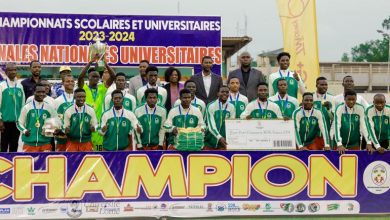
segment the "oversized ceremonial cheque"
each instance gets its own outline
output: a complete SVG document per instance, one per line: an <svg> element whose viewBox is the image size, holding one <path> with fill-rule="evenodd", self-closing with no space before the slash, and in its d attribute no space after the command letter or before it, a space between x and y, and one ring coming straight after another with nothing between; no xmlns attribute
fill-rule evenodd
<svg viewBox="0 0 390 220"><path fill-rule="evenodd" d="M200 64L203 56L208 55L214 58L214 65L213 72L220 73L222 60L221 39L221 18L214 16L168 16L98 15L64 14L23 13L7 12L0 12L0 40L0 62L16 62L26 64L33 60L38 60L45 65L83 65L89 61L89 44L94 43L98 38L103 43L107 44L106 56L108 63L114 66L123 66L138 65L141 60L145 59L158 66L179 66L195 68L195 73L200 71Z"/></svg>
<svg viewBox="0 0 390 220"><path fill-rule="evenodd" d="M142 152L60 153L33 153L29 154L17 153L0 154L0 218L6 219L15 218L85 218L137 216L174 216L178 217L193 216L257 215L299 215L377 213L389 213L390 154L376 154L368 156L365 151L353 151L341 156L337 152L259 151L191 152L167 152L155 151L146 153Z"/></svg>
<svg viewBox="0 0 390 220"><path fill-rule="evenodd" d="M226 130L226 137L228 145L228 149L258 150L292 150L296 149L295 144L294 124L293 120L225 120Z"/></svg>

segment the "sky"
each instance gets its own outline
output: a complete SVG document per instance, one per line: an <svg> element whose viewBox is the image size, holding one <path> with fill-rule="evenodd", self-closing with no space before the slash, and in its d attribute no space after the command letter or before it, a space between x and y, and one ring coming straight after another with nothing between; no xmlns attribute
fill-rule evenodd
<svg viewBox="0 0 390 220"><path fill-rule="evenodd" d="M95 0L0 0L1 5L0 12L26 12L49 13L94 14L141 15L210 15L222 17L222 36L231 37L248 35L254 39L246 48L253 56L263 52L283 48L283 42L280 22L277 9L276 0L184 0L180 1L176 0L111 0L105 1ZM317 21L319 52L320 62L331 62L340 61L343 52L350 52L351 47L367 41L381 38L383 37L375 31L382 28L381 24L384 19L390 16L390 0L317 0ZM247 21L247 28L245 33L245 16Z"/></svg>

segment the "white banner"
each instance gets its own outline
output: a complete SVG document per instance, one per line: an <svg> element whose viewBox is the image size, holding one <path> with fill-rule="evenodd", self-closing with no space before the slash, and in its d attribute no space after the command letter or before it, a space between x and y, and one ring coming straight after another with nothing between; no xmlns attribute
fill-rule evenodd
<svg viewBox="0 0 390 220"><path fill-rule="evenodd" d="M228 150L295 150L296 148L294 130L294 124L292 119L287 121L283 120L226 120L226 140L228 144Z"/></svg>

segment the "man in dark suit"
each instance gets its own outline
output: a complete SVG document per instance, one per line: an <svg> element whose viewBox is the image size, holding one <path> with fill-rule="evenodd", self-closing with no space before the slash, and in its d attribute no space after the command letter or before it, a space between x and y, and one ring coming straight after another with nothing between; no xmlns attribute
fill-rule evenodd
<svg viewBox="0 0 390 220"><path fill-rule="evenodd" d="M210 103L218 98L218 96L219 88L223 85L221 76L220 76L216 74L211 71L213 63L213 59L209 56L204 56L202 59L202 72L196 74L191 77L191 79L195 82L197 90L196 91L195 95L199 98L205 102L206 106Z"/></svg>
<svg viewBox="0 0 390 220"><path fill-rule="evenodd" d="M232 77L236 77L239 79L240 83L240 87L239 92L244 95L248 98L249 102L257 98L257 85L261 82L266 82L265 77L262 73L262 72L253 68L251 68L251 63L252 59L250 54L247 52L243 52L240 56L240 63L241 65L239 69L234 70L228 74L228 82Z"/></svg>

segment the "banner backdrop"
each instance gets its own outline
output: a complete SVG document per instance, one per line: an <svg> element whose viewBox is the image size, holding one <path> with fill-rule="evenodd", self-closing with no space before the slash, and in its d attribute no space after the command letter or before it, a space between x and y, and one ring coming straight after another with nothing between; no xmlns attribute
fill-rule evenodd
<svg viewBox="0 0 390 220"><path fill-rule="evenodd" d="M340 157L337 152L258 151L204 152L196 153L155 151L147 154L143 152L87 153L33 153L29 154L17 153L0 154L0 218L34 218L38 219L51 218L88 218L138 216L173 216L177 217L202 216L251 215L317 215L322 214L331 215L367 213L390 213L389 205L390 167L390 154L378 155L370 155L366 152L351 152Z"/></svg>
<svg viewBox="0 0 390 220"><path fill-rule="evenodd" d="M205 16L131 16L123 15L93 15L71 14L51 14L0 12L0 62L15 62L26 64L33 60L37 60L46 65L83 65L89 61L89 45L99 38L102 42L107 44L106 58L108 62L114 66L136 66L142 59L147 59L153 64L159 66L178 66L195 68L195 73L201 71L200 63L203 56L208 55L214 58L215 65L213 71L219 74L221 70L222 57L221 40L221 18Z"/></svg>
<svg viewBox="0 0 390 220"><path fill-rule="evenodd" d="M316 91L316 78L320 76L319 62L317 33L316 10L316 0L287 1L283 0L277 0L278 7L282 28L284 43L284 51L291 53L290 69L295 71L300 74L300 75L304 81L308 91Z"/></svg>

